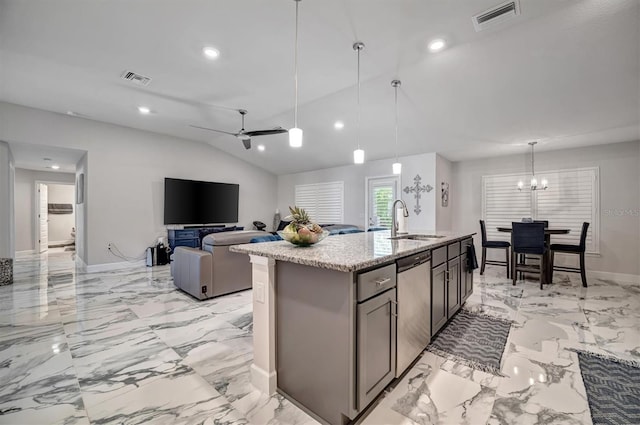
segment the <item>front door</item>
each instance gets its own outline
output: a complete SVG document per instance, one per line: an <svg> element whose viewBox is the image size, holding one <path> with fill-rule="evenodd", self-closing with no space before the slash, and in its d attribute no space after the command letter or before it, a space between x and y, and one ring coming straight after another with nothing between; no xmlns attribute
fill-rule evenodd
<svg viewBox="0 0 640 425"><path fill-rule="evenodd" d="M48 188L46 184L37 183L38 199L38 244L37 251L41 253L48 249Z"/></svg>
<svg viewBox="0 0 640 425"><path fill-rule="evenodd" d="M392 222L392 205L397 196L399 183L397 177L377 177L368 179L367 187L368 195L368 214L367 223L369 228L376 227L391 228Z"/></svg>

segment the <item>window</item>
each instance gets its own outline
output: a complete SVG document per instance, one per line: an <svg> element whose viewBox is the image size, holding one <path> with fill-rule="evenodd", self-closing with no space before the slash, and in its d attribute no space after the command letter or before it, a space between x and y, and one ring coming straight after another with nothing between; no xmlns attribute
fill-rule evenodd
<svg viewBox="0 0 640 425"><path fill-rule="evenodd" d="M519 180L528 181L530 175L523 174L483 176L483 197L482 214L486 223L488 240L509 240L509 234L497 232L496 226L508 226L513 221L520 221L526 217L542 220L548 220L550 227L567 228L571 230L568 235L553 235L552 243L579 244L582 222L590 222L586 243L586 250L590 253L599 253L599 215L598 211L599 195L598 168L584 168L580 169L563 170L538 173L538 179L545 177L548 181L548 189L539 191L517 190L516 184Z"/></svg>
<svg viewBox="0 0 640 425"><path fill-rule="evenodd" d="M295 206L305 209L312 221L323 224L336 224L343 223L344 217L344 181L312 184L298 185L295 186Z"/></svg>
<svg viewBox="0 0 640 425"><path fill-rule="evenodd" d="M373 177L367 179L368 202L367 206L368 216L368 227L378 227L391 228L392 224L392 204L396 198L397 188L399 186L398 177Z"/></svg>

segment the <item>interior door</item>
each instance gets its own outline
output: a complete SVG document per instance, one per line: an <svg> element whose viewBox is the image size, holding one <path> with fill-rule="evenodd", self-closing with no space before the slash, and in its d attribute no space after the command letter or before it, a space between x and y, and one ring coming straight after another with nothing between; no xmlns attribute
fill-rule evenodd
<svg viewBox="0 0 640 425"><path fill-rule="evenodd" d="M367 223L368 227L379 227L390 228L392 223L392 213L391 209L394 201L398 195L398 187L399 185L397 177L377 177L368 179L367 187L368 199L367 211L368 211Z"/></svg>
<svg viewBox="0 0 640 425"><path fill-rule="evenodd" d="M42 253L48 249L48 188L46 184L37 183L38 199L38 252Z"/></svg>

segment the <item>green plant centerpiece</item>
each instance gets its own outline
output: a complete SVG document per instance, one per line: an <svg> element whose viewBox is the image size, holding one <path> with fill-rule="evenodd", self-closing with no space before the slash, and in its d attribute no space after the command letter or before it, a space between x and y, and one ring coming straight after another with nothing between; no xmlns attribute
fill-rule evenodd
<svg viewBox="0 0 640 425"><path fill-rule="evenodd" d="M328 232L323 230L317 223L313 223L304 209L295 206L293 207L289 207L290 215L285 218L285 220L290 220L290 224L285 227L283 231L278 232L283 239L298 246L310 246L324 239L328 234Z"/></svg>

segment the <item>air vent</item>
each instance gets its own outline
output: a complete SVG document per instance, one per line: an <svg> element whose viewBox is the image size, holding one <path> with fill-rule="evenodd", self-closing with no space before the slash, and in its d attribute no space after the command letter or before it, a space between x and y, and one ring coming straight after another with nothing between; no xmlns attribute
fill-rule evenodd
<svg viewBox="0 0 640 425"><path fill-rule="evenodd" d="M521 14L518 1L514 0L503 3L486 11L480 13L472 17L473 24L477 33L478 32L484 30L511 19Z"/></svg>
<svg viewBox="0 0 640 425"><path fill-rule="evenodd" d="M151 78L130 71L124 71L121 76L122 79L135 83L139 85L145 86L149 84L151 80Z"/></svg>

